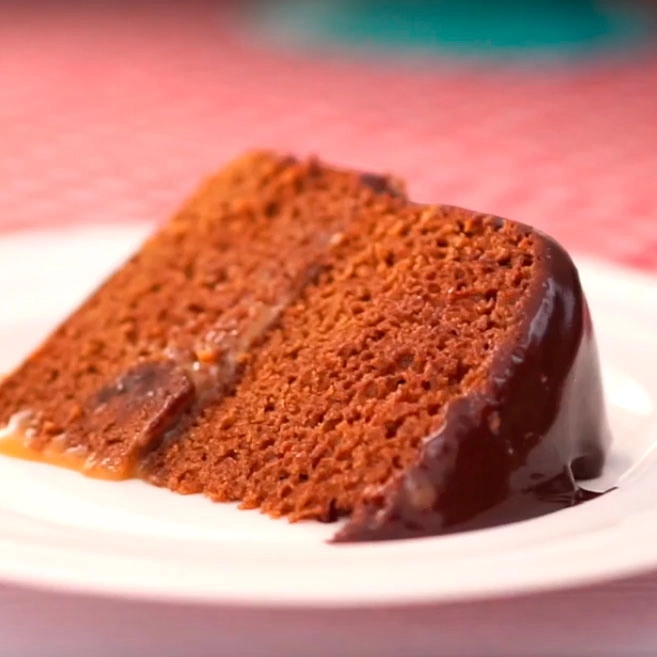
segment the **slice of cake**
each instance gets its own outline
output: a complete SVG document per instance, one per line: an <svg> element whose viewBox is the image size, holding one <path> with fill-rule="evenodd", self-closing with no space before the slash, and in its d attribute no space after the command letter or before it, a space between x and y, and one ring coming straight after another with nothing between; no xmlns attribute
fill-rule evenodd
<svg viewBox="0 0 657 657"><path fill-rule="evenodd" d="M348 519L336 540L358 540L418 536L530 517L578 503L587 497L574 480L599 475L608 441L596 349L589 314L576 271L566 252L550 239L524 225L453 207L409 203L399 182L391 178L331 169L313 160L304 162L263 152L246 155L206 182L197 194L0 386L0 426L7 425L0 447L4 453L52 462L111 480L138 477L180 493L200 493L295 521Z"/></svg>

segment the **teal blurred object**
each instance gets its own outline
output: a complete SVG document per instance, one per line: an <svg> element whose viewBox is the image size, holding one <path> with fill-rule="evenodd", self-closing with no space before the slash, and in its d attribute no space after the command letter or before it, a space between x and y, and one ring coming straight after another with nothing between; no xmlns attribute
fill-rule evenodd
<svg viewBox="0 0 657 657"><path fill-rule="evenodd" d="M530 56L566 57L647 43L653 35L654 14L645 6L624 2L611 3L592 0L538 0L522 2L511 0L320 0L270 2L259 5L260 19L268 32L288 42L314 43L327 45L471 55Z"/></svg>

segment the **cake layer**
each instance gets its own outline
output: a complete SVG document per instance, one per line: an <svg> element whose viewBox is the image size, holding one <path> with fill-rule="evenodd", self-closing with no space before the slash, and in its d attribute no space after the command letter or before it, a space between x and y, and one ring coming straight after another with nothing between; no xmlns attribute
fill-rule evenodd
<svg viewBox="0 0 657 657"><path fill-rule="evenodd" d="M141 471L141 456L155 447L172 424L185 425L208 404L217 404L234 385L252 352L282 311L320 271L329 242L359 207L371 202L375 193L353 173L321 172L316 162L296 165L289 159L256 154L243 158L207 182L181 211L71 316L26 363L3 383L0 396L0 421L5 421L16 411L33 411L30 445L38 451L55 436L61 447L89 457L88 467L105 467L113 478L132 476Z"/></svg>
<svg viewBox="0 0 657 657"><path fill-rule="evenodd" d="M329 169L317 163L259 153L246 156L215 176L0 387L0 425L18 417L29 452L113 478L138 476L181 493L199 493L294 520L351 517L339 540L375 539L436 533L475 522L500 522L571 505L584 498L572 477L598 474L608 442L597 359L590 320L574 266L560 246L524 225L452 207L415 205L406 200L401 184L390 178Z"/></svg>

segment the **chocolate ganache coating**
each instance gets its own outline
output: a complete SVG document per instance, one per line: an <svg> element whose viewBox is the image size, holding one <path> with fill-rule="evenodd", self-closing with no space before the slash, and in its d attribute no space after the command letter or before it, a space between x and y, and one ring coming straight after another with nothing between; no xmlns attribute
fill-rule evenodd
<svg viewBox="0 0 657 657"><path fill-rule="evenodd" d="M597 495L579 488L574 480L599 476L610 441L603 400L602 382L590 312L574 264L566 252L555 241L523 225L522 230L532 231L539 241L539 275L530 292L518 333L495 357L485 388L450 403L441 429L426 438L415 465L357 509L333 541L340 542L409 538L490 526L525 519L568 507Z"/></svg>

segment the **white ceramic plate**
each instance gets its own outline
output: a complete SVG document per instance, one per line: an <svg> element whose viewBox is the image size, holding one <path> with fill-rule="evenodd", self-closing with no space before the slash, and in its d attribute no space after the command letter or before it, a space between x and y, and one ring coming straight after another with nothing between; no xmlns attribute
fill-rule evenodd
<svg viewBox="0 0 657 657"><path fill-rule="evenodd" d="M335 546L326 543L336 526L309 523L293 525L194 496L184 497L135 481L112 483L87 479L75 473L44 465L0 457L0 580L45 587L137 598L256 605L338 606L447 601L491 597L594 582L657 567L657 455L650 452L657 439L657 280L586 261L579 264L596 322L615 442L605 475L591 486L600 490L618 483L618 490L579 507L521 523L462 534L400 542ZM0 238L0 370L10 370L117 264L139 243L149 227L20 234Z"/></svg>

